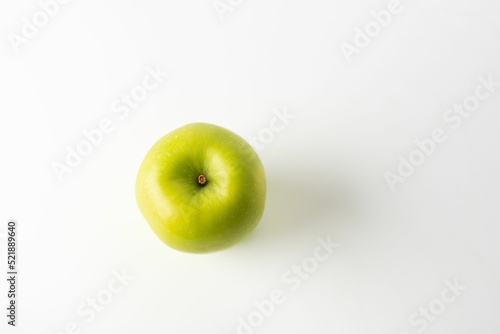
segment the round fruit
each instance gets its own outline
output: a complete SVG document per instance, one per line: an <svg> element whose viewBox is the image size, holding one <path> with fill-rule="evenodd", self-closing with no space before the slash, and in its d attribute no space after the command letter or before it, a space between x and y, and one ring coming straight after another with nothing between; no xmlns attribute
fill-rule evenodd
<svg viewBox="0 0 500 334"><path fill-rule="evenodd" d="M194 123L183 126L169 133L156 142L145 156L138 173L136 183L136 197L139 208L154 232L164 243L177 250L194 253L205 253L225 249L239 242L251 233L260 221L264 211L266 195L266 181L264 167L256 152L243 138L224 128L206 123Z"/></svg>

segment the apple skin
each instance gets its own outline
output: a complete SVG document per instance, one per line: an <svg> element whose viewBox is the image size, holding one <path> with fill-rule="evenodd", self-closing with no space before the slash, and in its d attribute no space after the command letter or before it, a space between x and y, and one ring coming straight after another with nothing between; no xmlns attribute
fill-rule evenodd
<svg viewBox="0 0 500 334"><path fill-rule="evenodd" d="M245 140L236 134L222 127L206 123L192 123L179 128L169 133L157 141L146 155L139 169L136 181L136 198L140 210L154 232L167 245L177 250L190 253L208 253L225 249L241 241L255 229L263 215L266 198L266 179L264 167L256 152ZM202 185L198 178L202 175L206 177L206 183Z"/></svg>

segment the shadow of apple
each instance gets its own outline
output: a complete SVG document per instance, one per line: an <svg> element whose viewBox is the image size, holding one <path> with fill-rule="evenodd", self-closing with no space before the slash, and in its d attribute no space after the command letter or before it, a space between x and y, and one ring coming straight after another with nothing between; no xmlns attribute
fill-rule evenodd
<svg viewBox="0 0 500 334"><path fill-rule="evenodd" d="M359 204L356 199L355 186L350 183L351 177L345 175L339 170L335 170L326 166L321 168L316 165L308 165L303 162L287 162L287 166L267 166L267 195L265 212L262 220L253 233L239 246L246 249L255 247L263 249L292 246L303 240L308 240L327 235L332 235L335 239L335 234L340 232L356 213Z"/></svg>

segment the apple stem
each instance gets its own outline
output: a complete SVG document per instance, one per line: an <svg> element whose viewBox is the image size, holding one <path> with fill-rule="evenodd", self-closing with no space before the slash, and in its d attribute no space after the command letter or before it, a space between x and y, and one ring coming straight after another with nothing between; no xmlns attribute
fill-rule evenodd
<svg viewBox="0 0 500 334"><path fill-rule="evenodd" d="M197 180L199 184L200 185L202 186L206 184L207 182L206 176L202 174L203 175L199 175Z"/></svg>

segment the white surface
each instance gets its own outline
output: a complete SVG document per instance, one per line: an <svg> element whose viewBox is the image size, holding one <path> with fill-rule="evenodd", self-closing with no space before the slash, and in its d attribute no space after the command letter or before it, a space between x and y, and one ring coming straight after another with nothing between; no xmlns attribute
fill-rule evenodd
<svg viewBox="0 0 500 334"><path fill-rule="evenodd" d="M371 21L370 11L386 8L389 1L244 1L220 20L210 1L74 1L63 6L47 25L15 54L6 34L21 31L22 19L40 10L36 0L0 3L0 29L5 37L0 47L0 219L3 231L8 218L19 221L19 316L17 329L8 328L2 311L1 333L60 333L74 322L83 333L237 333L238 317L247 318L255 309L254 302L268 298L273 290L283 290L286 298L254 333L418 333L424 325L412 326L408 318L440 297L446 281L456 280L468 288L424 329L428 333L496 333L500 331L500 252L499 201L500 87L455 131L442 118L445 111L474 93L480 77L491 75L500 82L500 3L492 0L402 1L403 10L349 64L339 48L343 42L353 43L355 30ZM134 196L135 174L146 151L162 135L186 123L204 121L222 125L247 138L260 133L274 118L273 110L286 108L296 117L260 153L268 174L268 197L265 215L257 230L245 242L227 251L206 255L186 255L167 248L156 238L138 211ZM398 156L408 157L415 148L414 140L428 138L434 128L443 127L449 139L392 193L383 174L397 169ZM95 128L103 118L111 118L116 127L88 157L59 183L50 164L64 160L67 145L74 147L83 138L82 130ZM111 110L113 102L142 82L148 66L170 71L170 76L123 121ZM294 264L301 264L328 235L341 246L295 291L282 278ZM92 320L76 310L112 282L113 270L124 270L135 278ZM1 305L6 305L6 281L0 280ZM5 240L1 240L1 263L5 263Z"/></svg>

